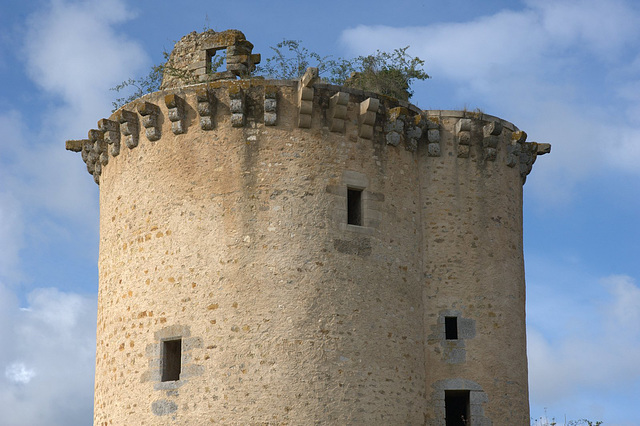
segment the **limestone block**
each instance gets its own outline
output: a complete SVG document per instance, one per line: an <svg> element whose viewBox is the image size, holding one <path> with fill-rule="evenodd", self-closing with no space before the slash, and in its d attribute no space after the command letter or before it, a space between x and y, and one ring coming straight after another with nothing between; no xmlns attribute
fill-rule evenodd
<svg viewBox="0 0 640 426"><path fill-rule="evenodd" d="M301 81L300 87L298 93L298 101L299 115L298 126L302 128L309 128L311 125L311 116L313 107L313 103L314 89L310 87L303 86Z"/></svg>
<svg viewBox="0 0 640 426"><path fill-rule="evenodd" d="M231 113L231 123L233 127L243 127L245 120L245 104L244 93L239 86L233 86L229 88L230 105L229 106Z"/></svg>
<svg viewBox="0 0 640 426"><path fill-rule="evenodd" d="M276 125L277 117L277 91L275 87L271 87L267 86L269 87L265 87L264 102L264 124L267 126L272 126Z"/></svg>
<svg viewBox="0 0 640 426"><path fill-rule="evenodd" d="M542 155L547 154L551 152L551 144L545 143L538 143L537 146L537 152L536 150L537 155Z"/></svg>
<svg viewBox="0 0 640 426"><path fill-rule="evenodd" d="M149 141L156 141L160 139L161 135L158 123L158 117L160 113L159 108L155 105L145 101L138 103L137 108L138 112L142 117L142 123L145 128L145 133Z"/></svg>
<svg viewBox="0 0 640 426"><path fill-rule="evenodd" d="M300 86L301 88L305 88L309 87L319 79L319 72L318 68L314 67L310 67L308 68L307 68L303 76L301 77L300 82Z"/></svg>
<svg viewBox="0 0 640 426"><path fill-rule="evenodd" d="M507 160L506 162L507 166L512 168L516 166L517 165L519 161L519 156L520 146L521 145L513 143L515 144L510 144L507 148Z"/></svg>
<svg viewBox="0 0 640 426"><path fill-rule="evenodd" d="M379 99L373 98L368 98L360 103L359 126L359 137L366 139L373 139L373 125L375 124L377 111L378 111L380 103Z"/></svg>
<svg viewBox="0 0 640 426"><path fill-rule="evenodd" d="M183 119L184 117L184 107L185 101L180 97L174 94L170 94L165 96L165 103L168 109L168 117L172 124L172 132L177 135L178 134L183 134L186 130Z"/></svg>
<svg viewBox="0 0 640 426"><path fill-rule="evenodd" d="M406 133L407 137L406 144L406 149L414 153L417 149L419 141L422 136L423 132L421 127L417 126L413 126L408 129Z"/></svg>
<svg viewBox="0 0 640 426"><path fill-rule="evenodd" d="M494 161L496 158L499 139L499 136L502 132L503 127L501 122L491 121L483 127L483 139L482 143L484 150L484 156L485 160L490 161Z"/></svg>
<svg viewBox="0 0 640 426"><path fill-rule="evenodd" d="M77 152L81 152L84 141L85 140L67 140L65 143L65 149L70 151Z"/></svg>
<svg viewBox="0 0 640 426"><path fill-rule="evenodd" d="M201 129L206 130L212 130L214 127L213 117L215 112L215 101L216 99L210 91L206 88L201 88L196 91L197 109L200 119L199 121Z"/></svg>
<svg viewBox="0 0 640 426"><path fill-rule="evenodd" d="M470 132L471 130L472 120L470 119L463 118L459 120L458 121L455 126L455 133L466 132Z"/></svg>
<svg viewBox="0 0 640 426"><path fill-rule="evenodd" d="M349 94L345 92L338 92L330 98L328 115L330 132L343 132L345 128L345 121L347 113L347 106L349 99Z"/></svg>
<svg viewBox="0 0 640 426"><path fill-rule="evenodd" d="M516 131L512 133L511 138L512 142L515 143L524 143L526 140L527 136L526 132L522 131Z"/></svg>
<svg viewBox="0 0 640 426"><path fill-rule="evenodd" d="M428 156L433 157L437 157L441 156L441 148L439 143L428 143L427 148Z"/></svg>
<svg viewBox="0 0 640 426"><path fill-rule="evenodd" d="M121 109L114 114L114 118L120 125L120 131L125 137L125 144L130 150L138 145L138 116L133 112L127 110Z"/></svg>
<svg viewBox="0 0 640 426"><path fill-rule="evenodd" d="M470 147L467 145L459 145L458 148L458 155L457 153L458 158L468 158L470 150Z"/></svg>
<svg viewBox="0 0 640 426"><path fill-rule="evenodd" d="M470 145L471 143L471 135L470 131L461 131L457 133L458 144L463 145Z"/></svg>
<svg viewBox="0 0 640 426"><path fill-rule="evenodd" d="M458 147L458 151L457 156L460 158L468 158L470 150L469 146L471 142L471 130L472 120L463 118L456 123L455 127L455 131L457 134Z"/></svg>
<svg viewBox="0 0 640 426"><path fill-rule="evenodd" d="M300 103L300 114L310 115L312 112L312 108L313 104L311 100L306 100L302 99Z"/></svg>
<svg viewBox="0 0 640 426"><path fill-rule="evenodd" d="M360 103L360 115L363 115L368 112L373 112L371 113L376 114L379 108L380 103L379 99L375 98L368 98ZM365 124L373 125L375 119L375 115L373 115L373 120L365 122Z"/></svg>
<svg viewBox="0 0 640 426"><path fill-rule="evenodd" d="M89 140L93 143L93 152L97 156L96 160L103 165L107 164L109 159L108 154L107 148L107 144L104 139L104 134L102 131L95 129L91 129L88 133Z"/></svg>
<svg viewBox="0 0 640 426"><path fill-rule="evenodd" d="M427 138L430 143L439 143L440 141L440 130L438 129L429 129L427 132Z"/></svg>
<svg viewBox="0 0 640 426"><path fill-rule="evenodd" d="M88 163L89 159L89 154L93 149L93 142L88 139L84 139L83 141L82 139L82 148L81 155L83 162Z"/></svg>
<svg viewBox="0 0 640 426"><path fill-rule="evenodd" d="M104 138L108 145L110 145L110 152L113 157L117 156L120 152L120 127L118 122L106 119L102 119L98 121L98 127L104 134Z"/></svg>
<svg viewBox="0 0 640 426"><path fill-rule="evenodd" d="M388 119L390 122L398 120L405 120L409 115L409 111L407 108L403 107L397 107L395 108L391 108L388 113Z"/></svg>
<svg viewBox="0 0 640 426"><path fill-rule="evenodd" d="M388 121L385 125L385 131L388 132L392 132L403 133L404 131L404 121L400 119L395 119Z"/></svg>
<svg viewBox="0 0 640 426"><path fill-rule="evenodd" d="M393 132L388 132L385 137L386 143L393 146L397 146L400 144L401 140L401 136L398 132L392 131Z"/></svg>
<svg viewBox="0 0 640 426"><path fill-rule="evenodd" d="M485 138L489 137L490 136L497 136L501 134L502 133L502 129L503 127L501 122L494 121L490 121L487 125L483 126L483 134Z"/></svg>
<svg viewBox="0 0 640 426"><path fill-rule="evenodd" d="M298 123L298 127L303 128L310 128L311 126L311 115L301 114L300 113Z"/></svg>

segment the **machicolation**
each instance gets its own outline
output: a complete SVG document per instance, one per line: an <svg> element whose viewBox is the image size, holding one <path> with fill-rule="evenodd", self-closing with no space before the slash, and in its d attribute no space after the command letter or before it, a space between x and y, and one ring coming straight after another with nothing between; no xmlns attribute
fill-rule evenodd
<svg viewBox="0 0 640 426"><path fill-rule="evenodd" d="M99 299L94 424L346 424L517 425L529 423L522 237L522 187L538 155L550 152L550 145L526 141L527 134L501 118L475 112L421 110L410 103L364 91L324 83L313 67L297 80L270 80L250 77L260 58L240 31L208 32L187 35L175 45L160 91L148 94L98 121L86 139L66 141L66 149L79 152L100 190ZM225 53L225 71L214 71L210 63Z"/></svg>

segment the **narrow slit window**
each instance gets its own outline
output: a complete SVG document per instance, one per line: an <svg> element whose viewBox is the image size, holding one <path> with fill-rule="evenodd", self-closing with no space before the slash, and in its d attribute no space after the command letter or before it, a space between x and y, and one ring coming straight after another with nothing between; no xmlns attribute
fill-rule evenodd
<svg viewBox="0 0 640 426"><path fill-rule="evenodd" d="M162 382L171 381L175 381L180 380L182 343L182 339L178 339L174 340L163 341L162 352Z"/></svg>
<svg viewBox="0 0 640 426"><path fill-rule="evenodd" d="M446 426L466 426L471 424L470 411L470 391L466 390L445 390L445 404Z"/></svg>
<svg viewBox="0 0 640 426"><path fill-rule="evenodd" d="M362 218L362 190L358 189L348 188L347 193L347 208L348 224L353 225L362 226L363 223Z"/></svg>
<svg viewBox="0 0 640 426"><path fill-rule="evenodd" d="M445 317L445 336L446 340L458 340L458 321L457 317Z"/></svg>

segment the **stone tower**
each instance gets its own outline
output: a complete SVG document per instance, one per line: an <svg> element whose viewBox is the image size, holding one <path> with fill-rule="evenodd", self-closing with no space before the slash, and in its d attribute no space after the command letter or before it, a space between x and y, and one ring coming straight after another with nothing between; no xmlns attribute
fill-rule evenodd
<svg viewBox="0 0 640 426"><path fill-rule="evenodd" d="M327 84L311 68L300 80L280 81L249 77L259 57L240 31L191 33L177 43L161 89L124 106L89 132L88 139L67 141L67 149L79 152L100 189L99 297L94 425L194 425L215 424L524 425L529 423L522 232L522 187L536 156L550 151L550 145L526 142L526 134L507 121L489 115L464 111L423 111L410 104L376 94ZM215 72L210 64L226 52L226 72Z"/></svg>

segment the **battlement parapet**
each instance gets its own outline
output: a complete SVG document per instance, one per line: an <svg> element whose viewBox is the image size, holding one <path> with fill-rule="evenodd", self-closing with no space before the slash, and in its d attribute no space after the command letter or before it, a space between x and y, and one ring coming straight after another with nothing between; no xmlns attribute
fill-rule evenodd
<svg viewBox="0 0 640 426"><path fill-rule="evenodd" d="M499 151L505 151L504 162L508 167L519 166L523 184L537 156L550 152L550 145L526 142L526 134L509 122L487 114L468 111L422 110L410 103L360 90L318 82L316 71L311 70L299 80L266 80L262 79L224 80L164 90L147 95L121 108L110 117L99 120L97 128L90 130L87 140L67 141L67 149L80 152L89 172L98 184L103 167L107 166L109 158L120 155L122 138L127 149L136 149L140 140L161 144L163 135L170 131L175 137L189 133L197 123L200 131L211 131L221 126L260 128L264 126L292 129L320 129L327 132L343 134L349 140L363 143L369 141L416 152L425 148L428 157L440 157L448 150L455 150L445 154L488 162L496 161ZM454 144L452 148L442 146L442 131L454 134ZM163 129L165 121L168 129Z"/></svg>

